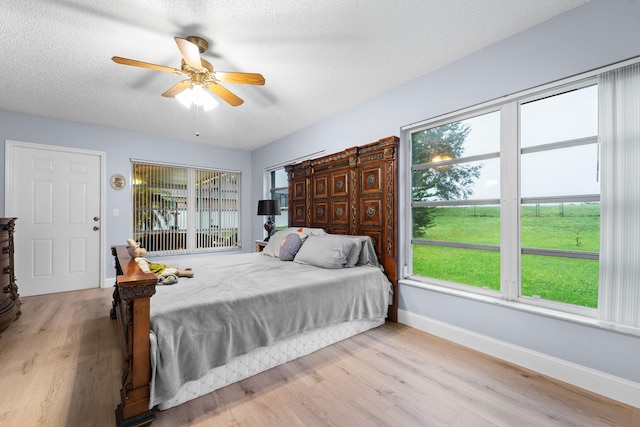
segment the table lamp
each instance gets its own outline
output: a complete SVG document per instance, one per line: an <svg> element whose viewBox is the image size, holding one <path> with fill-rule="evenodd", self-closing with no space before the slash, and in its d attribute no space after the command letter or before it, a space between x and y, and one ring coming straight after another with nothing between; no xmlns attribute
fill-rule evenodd
<svg viewBox="0 0 640 427"><path fill-rule="evenodd" d="M258 205L257 215L268 216L268 221L263 225L267 233L267 237L263 240L268 241L271 235L275 228L275 225L271 217L274 215L280 215L281 213L280 205L278 200L259 200Z"/></svg>

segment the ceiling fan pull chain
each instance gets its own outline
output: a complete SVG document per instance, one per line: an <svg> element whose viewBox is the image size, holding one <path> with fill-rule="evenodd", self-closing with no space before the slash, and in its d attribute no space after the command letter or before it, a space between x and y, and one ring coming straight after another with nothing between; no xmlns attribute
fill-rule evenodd
<svg viewBox="0 0 640 427"><path fill-rule="evenodd" d="M200 136L199 129L198 131L199 125L199 112L200 106L196 104L195 103L196 111L196 129L195 134L196 136Z"/></svg>

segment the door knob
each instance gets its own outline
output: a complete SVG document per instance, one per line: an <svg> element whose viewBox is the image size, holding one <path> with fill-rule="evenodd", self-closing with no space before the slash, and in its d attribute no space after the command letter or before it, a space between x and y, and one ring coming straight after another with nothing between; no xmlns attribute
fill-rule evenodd
<svg viewBox="0 0 640 427"><path fill-rule="evenodd" d="M95 221L99 221L99 217L97 216L96 216L92 219Z"/></svg>
<svg viewBox="0 0 640 427"><path fill-rule="evenodd" d="M98 226L94 226L93 229L95 231L97 231L101 228Z"/></svg>

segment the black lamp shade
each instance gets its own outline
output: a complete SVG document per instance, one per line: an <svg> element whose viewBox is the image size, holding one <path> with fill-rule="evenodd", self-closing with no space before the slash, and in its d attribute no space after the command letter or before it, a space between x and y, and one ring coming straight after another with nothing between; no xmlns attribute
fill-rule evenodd
<svg viewBox="0 0 640 427"><path fill-rule="evenodd" d="M276 215L281 215L281 210L280 205L278 200L259 200L258 204L258 208L257 215L265 215L269 216L268 221L264 225L265 230L267 234L265 241L268 241L275 228L275 224L271 221L271 216Z"/></svg>
<svg viewBox="0 0 640 427"><path fill-rule="evenodd" d="M258 205L257 215L266 215L270 216L275 215L281 215L281 210L280 205L278 200L259 200Z"/></svg>

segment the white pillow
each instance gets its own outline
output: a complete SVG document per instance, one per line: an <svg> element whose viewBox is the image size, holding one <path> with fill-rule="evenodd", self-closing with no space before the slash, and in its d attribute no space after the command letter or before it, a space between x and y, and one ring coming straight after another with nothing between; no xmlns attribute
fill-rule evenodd
<svg viewBox="0 0 640 427"><path fill-rule="evenodd" d="M287 235L294 233L298 234L303 242L310 235L319 235L328 234L321 228L292 227L276 232L269 240L262 252L265 255L276 257L280 257L280 248Z"/></svg>
<svg viewBox="0 0 640 427"><path fill-rule="evenodd" d="M378 267L380 265L378 259L376 252L374 247L372 238L370 236L358 235L345 235L345 237L351 238L357 240L360 244L358 253L359 255L355 265L365 265L374 266ZM347 267L353 267L352 263L353 259L350 257Z"/></svg>
<svg viewBox="0 0 640 427"><path fill-rule="evenodd" d="M359 242L353 239L338 235L328 235L310 235L302 245L295 257L293 261L303 264L313 265L318 267L334 269L343 268L347 265L350 255L353 255L354 249L360 246ZM359 256L359 251L357 251L353 265L355 265Z"/></svg>

